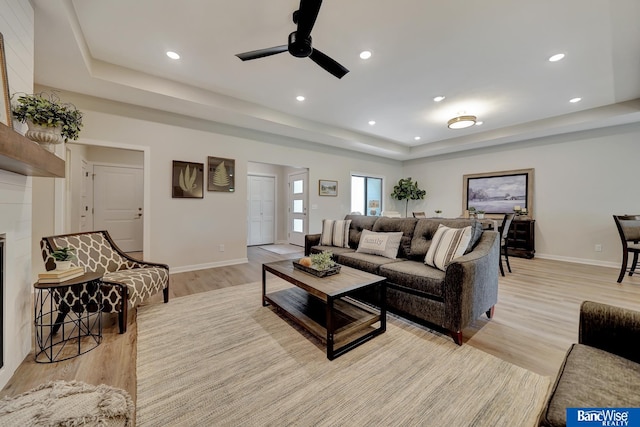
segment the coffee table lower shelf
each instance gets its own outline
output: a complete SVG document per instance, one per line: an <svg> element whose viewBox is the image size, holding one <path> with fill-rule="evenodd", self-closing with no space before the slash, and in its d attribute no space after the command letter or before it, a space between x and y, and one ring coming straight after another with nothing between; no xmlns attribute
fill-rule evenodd
<svg viewBox="0 0 640 427"><path fill-rule="evenodd" d="M327 358L332 360L359 345L384 332L386 328L386 312L381 317L381 312L350 297L343 297L331 300L327 303L298 287L294 287L270 293L264 295L264 302L269 303L281 310L284 315L298 324L320 340L327 348ZM375 323L379 323L379 327L374 327ZM332 323L328 329L327 323Z"/></svg>

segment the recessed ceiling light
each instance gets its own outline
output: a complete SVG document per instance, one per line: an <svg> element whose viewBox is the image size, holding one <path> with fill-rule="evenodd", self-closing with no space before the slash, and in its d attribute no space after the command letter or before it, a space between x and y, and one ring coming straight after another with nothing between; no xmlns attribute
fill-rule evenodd
<svg viewBox="0 0 640 427"><path fill-rule="evenodd" d="M554 62L562 60L565 56L565 54L561 53L551 56L548 60L551 62Z"/></svg>
<svg viewBox="0 0 640 427"><path fill-rule="evenodd" d="M416 136L415 135L414 140L417 141L421 140L421 137L420 136Z"/></svg>
<svg viewBox="0 0 640 427"><path fill-rule="evenodd" d="M371 120L367 123L370 125L375 125L376 123L376 121L375 120Z"/></svg>
<svg viewBox="0 0 640 427"><path fill-rule="evenodd" d="M301 95L300 95L296 97L296 100L301 102L305 100L305 97Z"/></svg>
<svg viewBox="0 0 640 427"><path fill-rule="evenodd" d="M445 96L437 96L432 99L436 102L440 102L445 99Z"/></svg>
<svg viewBox="0 0 640 427"><path fill-rule="evenodd" d="M568 101L571 103L576 103L581 101L583 99L579 97L575 97L577 98L573 98Z"/></svg>
<svg viewBox="0 0 640 427"><path fill-rule="evenodd" d="M361 59L369 59L372 55L372 53L370 51L366 50L364 51L362 51L359 56L360 56Z"/></svg>
<svg viewBox="0 0 640 427"><path fill-rule="evenodd" d="M167 51L166 54L169 58L176 60L180 58L180 55L175 52L171 51Z"/></svg>

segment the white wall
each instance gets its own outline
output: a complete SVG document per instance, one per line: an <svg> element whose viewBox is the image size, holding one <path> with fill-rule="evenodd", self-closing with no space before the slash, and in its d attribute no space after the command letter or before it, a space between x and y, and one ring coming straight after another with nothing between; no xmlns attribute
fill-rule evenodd
<svg viewBox="0 0 640 427"><path fill-rule="evenodd" d="M60 97L73 103L84 112L84 126L78 143L108 143L147 147L150 152L150 209L146 210L146 220L150 222L150 243L154 261L168 263L175 272L246 262L246 201L248 162L257 162L308 168L310 179L309 204L318 207L309 211L310 232L320 232L322 218L340 218L349 212L350 204L349 190L350 172L351 168L389 177L393 182L400 178L401 163L346 151L334 150L301 141L286 140L270 135L251 134L248 138L243 130L194 119L167 114L63 92ZM204 199L172 199L171 194L171 168L173 159L206 164L208 156L231 158L236 160L236 193L222 193L205 191ZM338 197L319 197L315 189L319 179L337 179L341 185ZM225 252L218 251L221 244L225 246ZM240 136L230 135L235 132Z"/></svg>
<svg viewBox="0 0 640 427"><path fill-rule="evenodd" d="M4 387L19 365L31 350L31 325L33 320L31 263L32 205L32 178L0 170L0 234L6 237L5 250L4 302L5 306L4 317L5 330L3 334L5 353L4 367L0 371L0 388ZM6 55L7 70L10 93L21 92L31 93L33 87L34 19L33 10L29 2L18 0L3 0L0 4L0 31L3 35Z"/></svg>
<svg viewBox="0 0 640 427"><path fill-rule="evenodd" d="M640 156L640 124L633 124L528 141L508 147L498 147L457 155L405 162L404 174L418 180L427 192L426 199L414 205L415 210L423 210L430 214L437 208L444 210L443 216L457 216L461 214L463 198L462 191L463 175L467 174L530 168L535 168L534 211L537 256L570 261L607 265L619 268L621 257L621 244L611 215L640 212L638 196L638 160ZM602 244L603 252L594 252L595 244Z"/></svg>

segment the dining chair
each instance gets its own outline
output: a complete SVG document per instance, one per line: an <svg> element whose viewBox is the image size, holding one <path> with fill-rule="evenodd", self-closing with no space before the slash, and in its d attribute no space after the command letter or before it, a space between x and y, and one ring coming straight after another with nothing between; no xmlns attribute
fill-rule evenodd
<svg viewBox="0 0 640 427"><path fill-rule="evenodd" d="M416 218L426 218L426 216L425 212L415 212L414 210L413 215L413 217Z"/></svg>
<svg viewBox="0 0 640 427"><path fill-rule="evenodd" d="M614 220L620 236L623 250L622 264L619 276L617 282L621 283L627 270L630 276L632 276L636 269L640 252L640 215L613 215ZM633 259L631 267L627 269L629 253L633 253Z"/></svg>
<svg viewBox="0 0 640 427"><path fill-rule="evenodd" d="M501 237L500 250L499 265L500 271L502 276L505 276L504 270L502 262L502 258L504 257L507 267L507 268L510 273L512 272L509 261L508 254L508 233L515 214L511 213L505 215L501 226L499 226L499 230Z"/></svg>

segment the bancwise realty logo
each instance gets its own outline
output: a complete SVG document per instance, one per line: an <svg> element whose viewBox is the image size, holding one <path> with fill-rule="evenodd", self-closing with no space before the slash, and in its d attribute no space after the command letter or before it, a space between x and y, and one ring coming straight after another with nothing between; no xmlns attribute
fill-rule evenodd
<svg viewBox="0 0 640 427"><path fill-rule="evenodd" d="M567 408L566 413L567 427L585 427L589 426L608 427L640 427L640 408Z"/></svg>

